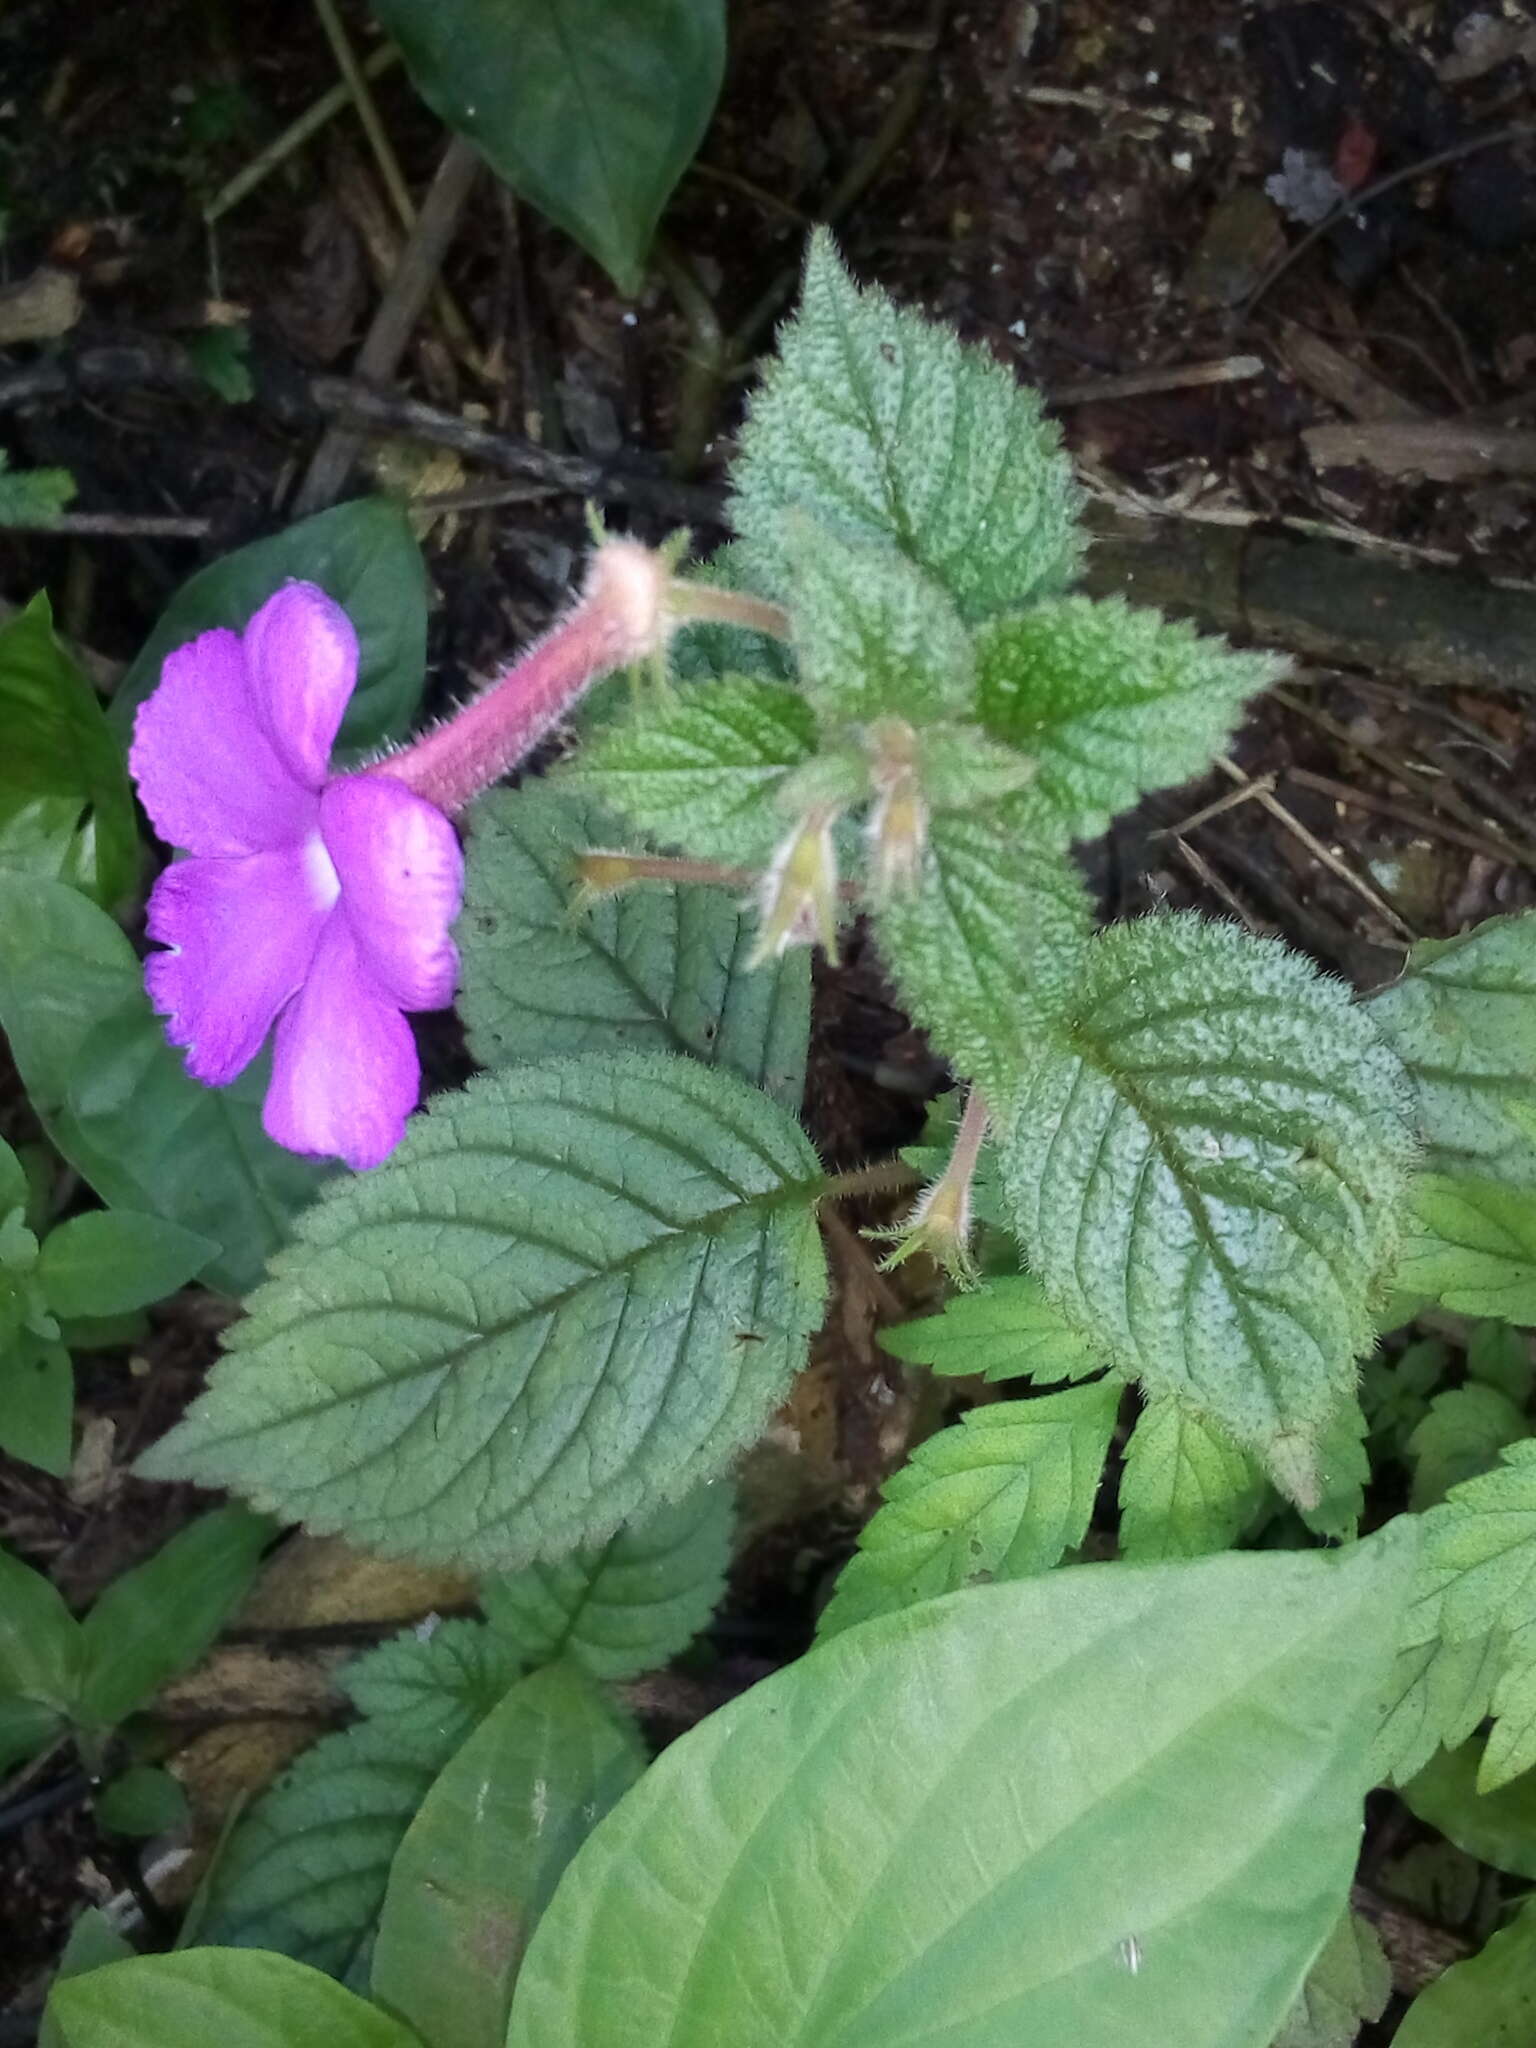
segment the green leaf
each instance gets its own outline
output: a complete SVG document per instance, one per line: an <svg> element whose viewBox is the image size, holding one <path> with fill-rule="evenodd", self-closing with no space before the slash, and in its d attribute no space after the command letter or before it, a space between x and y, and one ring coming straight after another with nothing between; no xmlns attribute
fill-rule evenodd
<svg viewBox="0 0 1536 2048"><path fill-rule="evenodd" d="M717 1484L618 1532L605 1543L552 1563L531 1565L519 1574L486 1582L480 1589L480 1601L491 1627L513 1644L529 1665L567 1658L599 1679L616 1680L659 1668L685 1649L709 1620L721 1597L730 1556L735 1504L729 1485Z"/></svg>
<svg viewBox="0 0 1536 2048"><path fill-rule="evenodd" d="M1442 1750L1401 1787L1400 1796L1417 1818L1440 1832L1460 1850L1496 1868L1536 1881L1536 1782L1526 1776L1492 1791L1479 1791L1478 1780L1485 1744L1474 1740L1451 1750Z"/></svg>
<svg viewBox="0 0 1536 2048"><path fill-rule="evenodd" d="M277 1954L203 1947L168 1954L139 1956L78 1975L54 1988L48 2010L66 2048L206 2048L214 2041L222 2048L419 2048L414 2036L398 2021L314 1971Z"/></svg>
<svg viewBox="0 0 1536 2048"><path fill-rule="evenodd" d="M1381 2017L1392 1993L1392 1970L1371 1925L1360 1915L1345 1911L1313 1965L1297 2001L1275 2041L1274 2048L1353 2048L1361 2023Z"/></svg>
<svg viewBox="0 0 1536 2048"><path fill-rule="evenodd" d="M1452 1748L1465 1741L1487 1715L1505 1656L1506 1638L1502 1630L1492 1630L1454 1641L1442 1635L1440 1618L1442 1574L1425 1574L1423 1585L1405 1624L1403 1641L1383 1695L1381 1720L1374 1751L1374 1772L1379 1781L1403 1784L1420 1770L1443 1744Z"/></svg>
<svg viewBox="0 0 1536 2048"><path fill-rule="evenodd" d="M220 1249L210 1239L152 1216L117 1209L86 1213L66 1221L49 1234L42 1248L36 1275L49 1305L56 1314L64 1317L115 1315L141 1308L170 1295L207 1266Z"/></svg>
<svg viewBox="0 0 1536 2048"><path fill-rule="evenodd" d="M0 1220L19 1207L25 1211L31 1201L31 1186L23 1163L16 1151L0 1137Z"/></svg>
<svg viewBox="0 0 1536 2048"><path fill-rule="evenodd" d="M557 1664L518 1684L458 1751L431 1789L394 1857L372 1962L373 1998L408 2021L428 2048L485 2048L504 2039L513 1985L528 1942L570 1860L597 1822L640 1777L646 1756L635 1736L590 1678L571 1665Z"/></svg>
<svg viewBox="0 0 1536 2048"><path fill-rule="evenodd" d="M12 470L8 454L0 449L0 527L47 527L53 523L77 494L75 481L69 470L53 467Z"/></svg>
<svg viewBox="0 0 1536 2048"><path fill-rule="evenodd" d="M794 597L792 513L799 511L851 539L890 542L942 584L968 623L1063 588L1076 576L1082 542L1075 523L1080 499L1055 425L1042 417L1039 399L982 349L962 345L952 331L895 306L883 290L855 286L825 229L811 238L799 311L780 332L777 356L768 362L740 437L729 513L748 560L775 595Z"/></svg>
<svg viewBox="0 0 1536 2048"><path fill-rule="evenodd" d="M647 884L583 907L575 902L575 862L583 849L615 844L613 821L589 800L537 785L487 796L472 810L465 910L457 931L463 964L459 1004L474 1057L486 1067L513 1067L563 1052L677 1051L740 1073L792 1112L800 1108L809 1028L809 956L802 950L750 974L744 966L754 940L754 922L724 890Z"/></svg>
<svg viewBox="0 0 1536 2048"><path fill-rule="evenodd" d="M249 365L251 334L248 326L241 324L234 327L208 327L188 337L183 344L196 371L211 390L228 404L244 404L253 397L255 388Z"/></svg>
<svg viewBox="0 0 1536 2048"><path fill-rule="evenodd" d="M1378 1352L1366 1360L1362 1373L1361 1398L1373 1436L1383 1441L1393 1456L1405 1457L1407 1440L1428 1410L1428 1397L1444 1377L1449 1364L1449 1349L1442 1341L1430 1339L1410 1344L1394 1359L1388 1360Z"/></svg>
<svg viewBox="0 0 1536 2048"><path fill-rule="evenodd" d="M1410 1506L1417 1512L1441 1502L1452 1487L1495 1467L1501 1450L1529 1433L1528 1421L1505 1394L1490 1386L1472 1383L1437 1394L1408 1440L1407 1449L1415 1471Z"/></svg>
<svg viewBox="0 0 1536 2048"><path fill-rule="evenodd" d="M719 681L645 699L628 718L596 734L559 773L557 788L573 788L602 802L660 845L680 847L692 856L730 863L765 865L787 824L774 799L791 771L812 757L816 724L811 706L799 689L729 674ZM624 847L630 836L609 826L609 846Z"/></svg>
<svg viewBox="0 0 1536 2048"><path fill-rule="evenodd" d="M70 1470L73 1445L74 1377L69 1353L62 1344L47 1342L25 1332L0 1357L0 1450L59 1478Z"/></svg>
<svg viewBox="0 0 1536 2048"><path fill-rule="evenodd" d="M1343 988L1279 945L1188 916L1158 916L1109 929L1094 942L1089 971L1061 1038L1028 1080L1000 1155L1028 1261L1063 1314L1100 1337L1118 1368L1140 1377L1149 1394L1175 1393L1265 1461L1284 1490L1308 1506L1319 1498L1318 1443L1355 1383L1354 1359L1374 1342L1370 1302L1395 1248L1396 1214L1413 1152L1400 1067Z"/></svg>
<svg viewBox="0 0 1536 2048"><path fill-rule="evenodd" d="M26 882L0 876L0 1020L29 1098L58 1150L109 1205L151 1213L214 1240L221 1248L202 1276L209 1284L237 1294L252 1283L322 1179L322 1169L272 1143L260 1127L267 1068L260 1062L227 1088L209 1089L189 1078L144 993L142 968L121 929L81 896L57 883Z"/></svg>
<svg viewBox="0 0 1536 2048"><path fill-rule="evenodd" d="M1043 847L1024 830L1014 796L982 815L958 813L938 815L931 822L927 871L919 891L887 902L876 921L881 951L895 978L905 1009L961 1074L977 1082L1000 1117L1040 1055L1048 1018L1067 997L1081 974L1092 914L1080 876L1059 852Z"/></svg>
<svg viewBox="0 0 1536 2048"><path fill-rule="evenodd" d="M1197 1556L1229 1548L1248 1527L1266 1495L1266 1484L1254 1461L1230 1438L1174 1395L1161 1395L1148 1400L1128 1439L1119 1489L1121 1555L1137 1563Z"/></svg>
<svg viewBox="0 0 1536 2048"><path fill-rule="evenodd" d="M1533 1363L1529 1337L1498 1321L1481 1322L1469 1335L1466 1353L1466 1365L1469 1376L1475 1381L1497 1389L1519 1408L1524 1408L1536 1383L1536 1367Z"/></svg>
<svg viewBox="0 0 1536 2048"><path fill-rule="evenodd" d="M1039 812L1041 829L1066 839L1095 837L1146 791L1185 781L1204 770L1224 746L1247 700L1281 676L1287 663L1268 653L1242 652L1149 609L1132 608L1120 600L1068 596L990 623L977 638L977 712L986 731L1037 761L1029 802Z"/></svg>
<svg viewBox="0 0 1536 2048"><path fill-rule="evenodd" d="M980 1406L922 1444L884 1486L881 1506L860 1534L858 1551L844 1568L817 1628L821 1639L876 1615L896 1613L922 1600L986 1579L1019 1579L1047 1570L1083 1540L1092 1512L1121 1394L1119 1383L1102 1381L1031 1399Z"/></svg>
<svg viewBox="0 0 1536 2048"><path fill-rule="evenodd" d="M480 1624L448 1621L425 1640L408 1633L358 1661L342 1681L369 1720L323 1740L304 1753L242 1816L212 1874L198 1940L276 1949L355 1984L366 1985L373 1936L396 1851L438 1774L518 1677L513 1650Z"/></svg>
<svg viewBox="0 0 1536 2048"><path fill-rule="evenodd" d="M1026 1274L990 1277L978 1291L951 1295L939 1314L876 1332L879 1344L898 1359L926 1366L942 1376L979 1375L993 1382L1025 1377L1039 1384L1078 1379L1101 1369L1103 1362L1089 1341L1048 1303L1038 1281Z"/></svg>
<svg viewBox="0 0 1536 2048"><path fill-rule="evenodd" d="M184 1824L189 1814L187 1795L179 1780L162 1768L145 1764L131 1766L102 1789L93 1802L98 1823L108 1830L137 1837L153 1836Z"/></svg>
<svg viewBox="0 0 1536 2048"><path fill-rule="evenodd" d="M951 2048L1019 2048L1019 2043L1178 2043L1180 2048L1267 2048L1340 1911L1357 1854L1371 1708L1399 1622L1406 1558L1378 1540L1336 1555L1230 1556L1162 1567L1074 1566L1022 1582L970 1589L843 1632L706 1720L669 1748L578 1855L532 1942L515 1997L507 2048L717 2048L945 2043Z"/></svg>
<svg viewBox="0 0 1536 2048"><path fill-rule="evenodd" d="M218 627L239 630L287 580L298 578L317 584L345 609L359 637L359 679L338 736L338 756L349 759L405 734L420 704L425 672L427 593L425 566L405 507L381 496L349 501L226 555L192 576L175 594L113 696L110 716L120 735L127 737L138 705L157 685L165 656L203 632Z"/></svg>
<svg viewBox="0 0 1536 2048"><path fill-rule="evenodd" d="M1319 1499L1300 1508L1302 1522L1315 1533L1335 1542L1354 1541L1364 1509L1364 1489L1370 1477L1370 1462L1364 1445L1368 1427L1360 1401L1352 1396L1339 1403L1316 1442L1316 1474Z"/></svg>
<svg viewBox="0 0 1536 2048"><path fill-rule="evenodd" d="M848 539L806 517L789 516L784 525L792 580L792 624L802 688L821 719L837 724L864 724L889 715L923 725L969 711L973 697L974 659L970 637L942 586L891 545Z"/></svg>
<svg viewBox="0 0 1536 2048"><path fill-rule="evenodd" d="M6 740L0 759L0 869L71 884L110 908L133 889L139 867L139 847L130 786L122 753L92 689L54 635L48 598L40 594L0 630L0 725Z"/></svg>
<svg viewBox="0 0 1536 2048"><path fill-rule="evenodd" d="M1394 2048L1528 2048L1536 2018L1536 1905L1527 1904L1513 1923L1492 1937L1478 1955L1450 1967L1419 1994L1394 2036Z"/></svg>
<svg viewBox="0 0 1536 2048"><path fill-rule="evenodd" d="M0 1548L0 1771L47 1747L76 1703L80 1684L82 1649L80 1627L49 1580Z"/></svg>
<svg viewBox="0 0 1536 2048"><path fill-rule="evenodd" d="M652 238L666 201L700 145L718 97L725 59L725 11L721 0L545 0L539 5L508 5L505 0L375 0L374 12L400 46L414 85L443 122L475 143L499 176L598 259L627 297L640 293Z"/></svg>
<svg viewBox="0 0 1536 2048"><path fill-rule="evenodd" d="M114 1727L153 1695L167 1680L198 1661L246 1593L273 1530L264 1519L233 1505L211 1511L183 1529L143 1564L117 1577L105 1590L82 1624L86 1663L78 1713L84 1724L97 1728Z"/></svg>
<svg viewBox="0 0 1536 2048"><path fill-rule="evenodd" d="M736 1078L688 1059L632 1054L562 1060L477 1078L464 1092L439 1097L382 1168L335 1184L300 1221L297 1244L279 1258L187 1418L141 1462L145 1474L232 1486L271 1511L385 1551L499 1571L586 1544L718 1475L781 1401L820 1320L826 1273L812 1208L822 1182L810 1144L780 1108Z"/></svg>
<svg viewBox="0 0 1536 2048"><path fill-rule="evenodd" d="M1492 919L1450 941L1423 941L1413 947L1404 976L1371 999L1371 1013L1406 1065L1417 1087L1426 1167L1437 1174L1484 1176L1510 1186L1536 1187L1536 911Z"/></svg>
<svg viewBox="0 0 1536 2048"><path fill-rule="evenodd" d="M1491 1180L1422 1175L1412 1185L1410 1200L1416 1227L1409 1228L1393 1283L1462 1314L1496 1317L1519 1324L1536 1324L1536 1189L1512 1188Z"/></svg>
<svg viewBox="0 0 1536 2048"><path fill-rule="evenodd" d="M87 1907L79 1915L72 1926L53 1980L56 1985L85 1972L134 1956L136 1952L131 1944L117 1931L99 1908ZM37 2036L38 2048L67 2048L51 2006L42 2013Z"/></svg>

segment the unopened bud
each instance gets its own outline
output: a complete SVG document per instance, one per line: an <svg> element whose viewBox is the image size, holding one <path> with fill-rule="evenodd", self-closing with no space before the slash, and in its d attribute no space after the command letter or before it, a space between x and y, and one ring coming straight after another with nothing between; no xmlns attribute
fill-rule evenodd
<svg viewBox="0 0 1536 2048"><path fill-rule="evenodd" d="M837 813L828 805L811 808L779 847L760 885L761 927L749 964L754 967L796 945L820 943L832 963L836 964L838 875L832 828Z"/></svg>
<svg viewBox="0 0 1536 2048"><path fill-rule="evenodd" d="M971 1250L972 1222L971 1186L969 1176L959 1177L948 1171L924 1191L904 1221L898 1225L865 1233L870 1236L895 1239L894 1247L881 1262L881 1271L893 1269L919 1252L929 1255L962 1289L976 1285L977 1271Z"/></svg>
<svg viewBox="0 0 1536 2048"><path fill-rule="evenodd" d="M876 796L866 825L871 857L870 887L877 903L887 901L893 896L914 893L920 884L928 833L928 809L919 779L917 734L905 720L884 719L871 726L867 736L870 778Z"/></svg>

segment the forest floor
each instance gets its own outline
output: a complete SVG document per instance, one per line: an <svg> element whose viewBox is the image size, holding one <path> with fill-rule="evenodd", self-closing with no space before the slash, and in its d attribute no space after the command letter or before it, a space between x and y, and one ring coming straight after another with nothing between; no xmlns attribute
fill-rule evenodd
<svg viewBox="0 0 1536 2048"><path fill-rule="evenodd" d="M1096 583L1132 580L1209 623L1260 630L1299 658L1208 779L1149 799L1082 855L1108 918L1191 904L1286 938L1361 987L1391 978L1409 944L1536 901L1531 631L1536 596L1536 142L1494 139L1536 117L1536 20L1501 0L1320 0L1271 7L1122 0L734 0L730 75L718 117L667 215L668 272L634 302L486 174L471 189L431 301L383 386L391 428L369 439L351 483L467 500L422 516L435 594L430 688L447 702L549 618L583 549L583 491L628 495L610 514L656 539L686 518L706 546L752 360L790 296L806 225L830 216L855 271L957 325L1049 396L1105 534ZM77 478L76 514L113 516L119 531L8 535L0 545L0 601L51 591L57 621L108 690L175 586L202 563L291 519L400 250L401 233L363 129L345 108L241 198L230 185L337 77L309 0L146 0L128 9L13 0L0 21L0 286L68 279L52 333L0 347L0 440L15 465L61 464ZM702 1662L653 1703L658 1725L686 1721L803 1648L817 1591L840 1560L910 1422L905 1383L873 1332L905 1306L848 1233L833 1320L758 1480L754 1538ZM468 1591L312 1546L242 1619L238 1649L169 1710L208 1814L272 1769L336 1709L326 1676L341 1652ZM82 1602L187 1517L191 1495L131 1480L125 1467L196 1389L227 1311L193 1290L161 1312L141 1355L88 1357L80 1367L81 1456L62 1482L0 1459L0 1537ZM840 970L820 971L807 1122L828 1156L849 1163L902 1142L943 1080L857 944ZM0 2000L33 1984L80 1905L139 1880L77 1786L40 1772L0 1800ZM373 86L388 137L419 194L446 139L395 67ZM1370 1838L1367 1876L1412 1852L1397 1810ZM35 1136L13 1075L0 1069L0 1132ZM378 45L361 7L345 12L360 53ZM1332 207L1344 213L1305 249L1302 237ZM1412 1897L1426 1927L1455 1917Z"/></svg>

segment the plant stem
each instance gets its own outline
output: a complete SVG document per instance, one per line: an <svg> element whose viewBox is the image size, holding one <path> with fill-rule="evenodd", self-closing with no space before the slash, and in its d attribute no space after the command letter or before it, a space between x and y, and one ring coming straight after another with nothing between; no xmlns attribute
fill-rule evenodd
<svg viewBox="0 0 1536 2048"><path fill-rule="evenodd" d="M254 158L224 184L203 209L204 223L210 227L248 196L307 141L353 101L353 88L344 79L319 97ZM360 67L363 78L374 80L399 61L399 50L392 44L386 44L370 54Z"/></svg>
<svg viewBox="0 0 1536 2048"><path fill-rule="evenodd" d="M677 579L669 586L667 597L668 610L676 617L691 621L720 623L758 632L786 642L791 634L789 615L785 608L775 603L722 587Z"/></svg>
<svg viewBox="0 0 1536 2048"><path fill-rule="evenodd" d="M921 1176L903 1161L897 1159L874 1163L828 1177L821 1192L823 1199L841 1200L864 1195L897 1192L914 1184Z"/></svg>

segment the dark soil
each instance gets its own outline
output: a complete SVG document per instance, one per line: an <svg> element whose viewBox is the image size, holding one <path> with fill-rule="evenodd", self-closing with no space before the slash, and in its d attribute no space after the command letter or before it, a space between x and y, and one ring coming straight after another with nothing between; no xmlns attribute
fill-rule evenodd
<svg viewBox="0 0 1536 2048"><path fill-rule="evenodd" d="M1312 463L1302 432L1351 417L1338 377L1305 351L1308 337L1365 375L1378 408L1521 429L1536 415L1536 161L1530 141L1474 151L1369 203L1261 290L1279 255L1304 232L1264 192L1278 173L1297 203L1324 178L1346 193L1536 113L1535 38L1480 68L1495 7L1390 0L1242 6L1059 0L981 7L950 0L739 0L721 112L665 229L735 348L700 375L706 334L659 281L630 306L586 257L483 177L442 274L475 339L474 361L428 312L399 370L397 389L557 450L640 463L657 488L635 522L656 538L678 521L663 499L671 473L718 485L751 360L790 294L805 224L837 200L837 229L855 269L948 319L1051 394L1091 492L1110 508L1355 536L1484 580L1536 578L1530 476L1502 469L1442 482ZM82 318L54 341L0 353L0 440L15 463L65 464L78 478L77 510L205 519L202 538L7 536L0 544L0 596L16 602L47 586L63 630L110 672L132 656L169 592L203 561L283 524L319 432L308 380L352 363L396 239L361 130L344 114L205 236L202 204L335 79L329 48L306 0L145 0L129 9L15 0L0 21L0 199L5 283L51 263L79 281ZM1272 794L1202 815L1237 786L1226 773L1150 799L1084 856L1107 917L1188 904L1278 933L1362 986L1395 973L1407 935L1444 935L1536 897L1528 799L1536 756L1523 690L1426 689L1370 660L1345 673L1302 670L1285 698L1261 705L1233 749L1238 768ZM127 1477L127 1460L171 1421L213 1354L220 1315L195 1291L166 1306L139 1353L83 1361L79 1416L106 1461L61 1483L0 1460L0 1537L82 1603L187 1517L192 1499ZM893 1381L869 1334L884 1309L874 1282L846 1274L832 1339L796 1421L841 1482L763 1529L713 1637L718 1655L766 1669L803 1645L815 1598L879 1481ZM584 545L582 503L555 495L440 519L432 534L434 690L454 696L545 620ZM837 971L820 969L807 1119L830 1159L852 1163L906 1140L944 1076L893 1006L866 947ZM81 1904L122 1886L124 1853L99 1839L63 1757L0 1797L0 2002L37 1981ZM443 134L396 70L375 87L390 136L418 191L442 154ZM249 322L254 398L228 405L186 375L185 358L231 321ZM1105 380L1241 356L1259 363L1234 381L1117 396ZM24 401L17 377L115 352L91 387ZM0 1132L35 1136L12 1075L0 1071ZM438 454L429 488L450 491L487 473ZM360 49L375 39L361 6L348 15ZM394 446L392 476L431 453ZM461 1058L448 1043L433 1050L445 1078ZM20 1821L52 1786L58 1806Z"/></svg>

